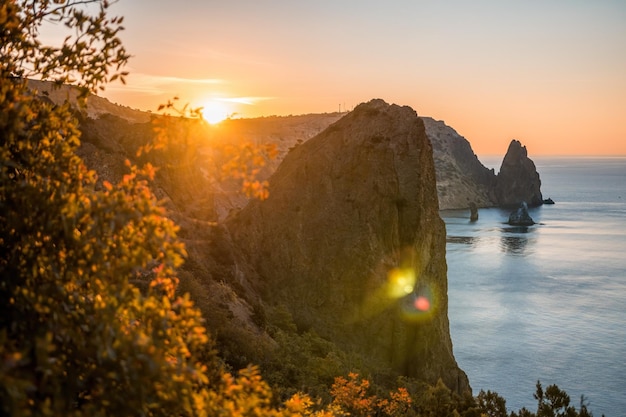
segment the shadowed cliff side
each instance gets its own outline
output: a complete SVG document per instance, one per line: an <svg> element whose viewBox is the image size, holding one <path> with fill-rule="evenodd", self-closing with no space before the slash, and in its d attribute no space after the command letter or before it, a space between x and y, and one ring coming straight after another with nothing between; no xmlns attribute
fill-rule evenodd
<svg viewBox="0 0 626 417"><path fill-rule="evenodd" d="M317 136L291 150L270 180L270 197L264 201L253 201L227 221L233 240L259 275L265 302L288 309L299 331L313 331L346 350L382 367L392 368L397 374L411 376L434 383L439 377L451 388L459 392L469 390L468 378L458 367L453 356L447 313L447 290L444 222L439 218L432 149L425 133L423 123L412 109L388 104L380 99L361 105Z"/></svg>

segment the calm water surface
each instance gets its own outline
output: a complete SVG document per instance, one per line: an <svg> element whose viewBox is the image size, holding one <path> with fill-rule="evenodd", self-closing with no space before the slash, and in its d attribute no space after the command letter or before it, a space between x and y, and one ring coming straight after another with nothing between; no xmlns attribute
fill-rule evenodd
<svg viewBox="0 0 626 417"><path fill-rule="evenodd" d="M536 404L533 395L537 379L545 386L555 384L568 392L577 408L581 394L585 396L594 415L612 417L626 416L626 158L533 158L541 177L543 198L551 197L557 203L530 210L530 214L538 224L528 228L516 228L505 225L510 212L498 209L480 209L478 222L469 223L469 211L441 211L448 234L447 254L449 289L449 313L454 352L460 367L466 371L475 394L482 389L496 391L507 399L507 408L516 411L524 406L535 412Z"/></svg>

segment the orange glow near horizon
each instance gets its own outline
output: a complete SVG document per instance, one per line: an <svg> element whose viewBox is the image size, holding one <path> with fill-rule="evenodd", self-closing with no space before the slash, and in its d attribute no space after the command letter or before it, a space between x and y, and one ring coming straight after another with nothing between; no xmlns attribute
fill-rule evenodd
<svg viewBox="0 0 626 417"><path fill-rule="evenodd" d="M204 119L206 121L210 124L216 124L228 118L233 113L231 108L225 103L220 101L214 100L210 100L205 102L201 107L201 112Z"/></svg>
<svg viewBox="0 0 626 417"><path fill-rule="evenodd" d="M190 1L183 4L162 2L148 14L141 2L116 2L114 12L126 18L122 39L132 56L126 85L112 84L103 95L115 103L150 111L177 95L186 104L207 107L205 118L215 121L233 114L245 118L345 111L374 98L411 107L420 115L443 121L468 140L477 155L504 155L512 138L526 146L530 156L549 155L626 156L626 47L626 2L503 3L493 0L477 3L454 0L447 2L379 2L355 8L348 3L296 3L279 0L268 4L251 3L242 8L230 3ZM228 104L234 107L215 111L211 99L217 97L218 104ZM169 27L167 40L162 37L161 27Z"/></svg>
<svg viewBox="0 0 626 417"><path fill-rule="evenodd" d="M337 103L311 96L309 100L303 99L285 104L279 99L243 104L212 99L201 99L189 100L193 107L203 107L203 116L209 123L214 124L232 116L250 118L276 115L280 116L330 112L350 110L360 103L375 98L381 98L390 103L411 106L420 115L442 120L470 142L473 150L477 155L504 155L512 139L518 139L528 150L529 156L551 155L626 156L626 124L617 122L621 119L619 103L615 103L616 108L592 109L564 101L552 101L553 109L549 109L548 105L520 102L498 113L489 102L481 102L475 96L466 103L461 99L445 106L421 106L421 102L408 98L383 97L379 94L346 103ZM132 91L124 92L121 88L105 94L111 101L143 110L151 110L174 94L164 95L160 101L150 97L137 100ZM177 93L183 102L189 95ZM212 95L209 90L206 95Z"/></svg>

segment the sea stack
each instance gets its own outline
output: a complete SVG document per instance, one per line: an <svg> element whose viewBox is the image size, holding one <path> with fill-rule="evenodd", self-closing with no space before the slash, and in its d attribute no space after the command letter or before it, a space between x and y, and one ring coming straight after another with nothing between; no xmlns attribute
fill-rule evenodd
<svg viewBox="0 0 626 417"><path fill-rule="evenodd" d="M526 202L528 206L538 206L544 203L540 189L541 185L540 177L532 160L528 158L526 147L516 140L512 140L507 151L496 179L495 193L498 205L504 207L514 207L519 206L522 202Z"/></svg>
<svg viewBox="0 0 626 417"><path fill-rule="evenodd" d="M469 391L468 378L454 360L449 329L445 251L446 233L439 211L432 149L421 120L412 108L388 104L380 99L363 104L316 136L291 151L270 179L270 195L266 201L253 201L227 222L234 241L250 261L264 285L263 292L270 303L283 306L293 317L299 331L313 331L353 355L392 370L398 375L412 376L435 384L440 377L448 387L460 393Z"/></svg>
<svg viewBox="0 0 626 417"><path fill-rule="evenodd" d="M473 202L471 202L469 206L470 210L470 221L473 222L477 221L479 217L477 205Z"/></svg>
<svg viewBox="0 0 626 417"><path fill-rule="evenodd" d="M535 224L534 220L533 220L528 211L527 203L523 202L518 209L511 213L509 217L508 224L514 226L530 226Z"/></svg>

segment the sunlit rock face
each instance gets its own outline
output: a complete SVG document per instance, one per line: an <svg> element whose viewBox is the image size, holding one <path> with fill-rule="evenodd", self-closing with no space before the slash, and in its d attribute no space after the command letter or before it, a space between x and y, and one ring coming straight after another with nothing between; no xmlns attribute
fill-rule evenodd
<svg viewBox="0 0 626 417"><path fill-rule="evenodd" d="M299 331L311 330L373 364L400 374L435 382L440 378L451 388L461 392L469 389L467 377L458 367L453 356L447 313L447 290L444 223L439 216L432 148L426 136L423 122L411 108L390 105L381 100L374 100L361 105L318 135L293 149L270 179L270 197L264 201L253 201L227 222L232 236L260 277L265 301L284 306L292 315Z"/></svg>
<svg viewBox="0 0 626 417"><path fill-rule="evenodd" d="M541 184L540 177L532 160L528 158L526 147L516 140L512 140L510 144L497 177L495 190L498 203L501 206L518 206L524 202L531 206L537 206L543 204L543 198L540 188Z"/></svg>
<svg viewBox="0 0 626 417"><path fill-rule="evenodd" d="M432 144L437 180L437 189L440 209L450 209L469 208L472 203L479 207L491 207L497 205L494 189L496 178L494 171L487 168L480 162L473 151L469 142L455 131L452 127L448 126L442 121L435 120L429 117L422 117L425 125L426 133Z"/></svg>

